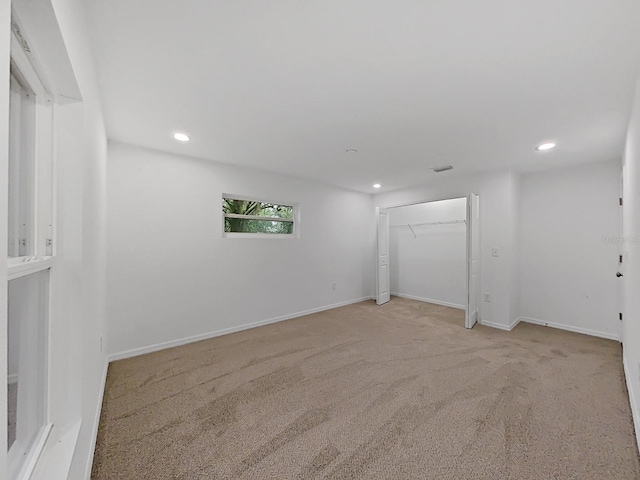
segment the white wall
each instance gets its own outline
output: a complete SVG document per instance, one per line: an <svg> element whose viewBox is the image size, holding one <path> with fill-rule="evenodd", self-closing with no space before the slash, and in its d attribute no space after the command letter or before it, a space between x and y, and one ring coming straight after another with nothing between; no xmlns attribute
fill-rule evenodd
<svg viewBox="0 0 640 480"><path fill-rule="evenodd" d="M620 210L619 203L621 162L609 161L523 175L521 184L520 227L520 310L523 317L609 338L619 338L619 311L618 280L615 276L618 265L619 248L617 244L605 242L605 237L614 238L620 235Z"/></svg>
<svg viewBox="0 0 640 480"><path fill-rule="evenodd" d="M464 223L453 224L412 226L415 236L406 224L415 224L456 220L466 220L466 198L461 198L393 208L389 210L390 230L390 266L391 290L393 294L459 308L466 308L467 297L466 250L466 227Z"/></svg>
<svg viewBox="0 0 640 480"><path fill-rule="evenodd" d="M370 297L373 272L373 248L372 205L370 196L296 179L113 143L109 143L108 175L108 352L116 354L219 331ZM222 192L299 204L301 213L300 239L222 238Z"/></svg>
<svg viewBox="0 0 640 480"><path fill-rule="evenodd" d="M492 295L492 302L480 302L481 318L484 323L506 329L513 324L519 313L513 309L512 295L518 295L513 286L518 284L514 280L515 270L512 263L516 262L515 254L516 249L514 229L517 229L517 217L514 213L514 192L517 192L517 175L509 171L499 171L476 175L448 177L446 173L439 176L427 185L404 190L377 194L374 198L374 205L382 207L389 207L414 203L462 197L472 192L480 195L480 293L486 292ZM491 251L492 247L499 248L499 257L493 257Z"/></svg>
<svg viewBox="0 0 640 480"><path fill-rule="evenodd" d="M623 283L624 295L623 311L624 315L623 328L623 349L627 383L636 429L636 438L640 438L640 294L640 227L640 80L637 85L632 115L628 132L626 148L624 159L623 214L623 234L625 258Z"/></svg>
<svg viewBox="0 0 640 480"><path fill-rule="evenodd" d="M65 118L64 141L60 146L65 149L66 158L59 169L59 180L65 184L59 191L59 214L58 218L59 228L63 228L68 242L64 245L66 278L62 283L70 288L65 293L66 305L58 304L60 321L65 310L73 314L69 318L74 333L65 328L66 339L60 338L59 348L60 376L66 375L72 402L83 421L69 476L71 480L88 478L92 462L101 404L107 355L101 349L101 336L105 333L106 309L106 178L107 144L98 86L82 0L52 0L67 50L83 99L83 103L68 106Z"/></svg>

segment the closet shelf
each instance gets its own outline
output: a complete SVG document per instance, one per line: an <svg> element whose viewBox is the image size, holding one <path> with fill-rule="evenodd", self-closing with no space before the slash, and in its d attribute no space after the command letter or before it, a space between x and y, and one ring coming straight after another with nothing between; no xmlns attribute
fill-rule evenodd
<svg viewBox="0 0 640 480"><path fill-rule="evenodd" d="M389 227L408 227L416 238L418 237L412 227L427 226L441 225L456 224L467 224L466 220L450 220L452 221L429 222L420 223L406 224L392 225Z"/></svg>

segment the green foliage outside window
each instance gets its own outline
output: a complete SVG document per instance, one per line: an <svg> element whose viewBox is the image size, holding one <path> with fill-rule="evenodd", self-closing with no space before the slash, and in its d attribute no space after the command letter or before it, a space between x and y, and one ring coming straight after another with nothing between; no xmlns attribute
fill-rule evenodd
<svg viewBox="0 0 640 480"><path fill-rule="evenodd" d="M231 198L223 198L222 205L225 218L225 232L248 233L287 234L293 234L293 206L281 205L270 203L235 199ZM230 214L263 217L268 217L263 220L252 218L240 218L226 216ZM283 219L283 221L275 220L273 219Z"/></svg>

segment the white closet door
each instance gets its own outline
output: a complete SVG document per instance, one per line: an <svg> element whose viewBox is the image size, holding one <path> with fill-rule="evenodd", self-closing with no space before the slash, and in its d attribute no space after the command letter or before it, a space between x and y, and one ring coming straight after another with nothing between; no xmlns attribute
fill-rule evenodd
<svg viewBox="0 0 640 480"><path fill-rule="evenodd" d="M376 269L376 304L381 305L390 301L390 282L389 259L389 213L387 209L376 207L377 225L377 253L376 258L377 262Z"/></svg>
<svg viewBox="0 0 640 480"><path fill-rule="evenodd" d="M477 323L479 314L478 289L478 279L479 233L479 196L473 193L469 195L467 205L467 251L468 273L468 302L465 323L466 328L471 328Z"/></svg>

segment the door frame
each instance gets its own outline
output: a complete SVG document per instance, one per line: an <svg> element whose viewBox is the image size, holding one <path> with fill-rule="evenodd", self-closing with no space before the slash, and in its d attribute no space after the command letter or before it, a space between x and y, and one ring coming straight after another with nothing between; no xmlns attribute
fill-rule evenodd
<svg viewBox="0 0 640 480"><path fill-rule="evenodd" d="M619 314L618 331L620 342L624 343L624 337L625 303L625 285L624 278L626 262L628 262L628 248L625 241L626 235L624 216L625 203L624 200L624 182L626 167L624 160L622 163L620 177L620 189L619 193L620 197L619 222L619 236L622 240L619 245L619 259L617 272L622 275L617 278L619 310Z"/></svg>
<svg viewBox="0 0 640 480"><path fill-rule="evenodd" d="M466 214L467 236L466 241L467 245L466 271L467 275L467 306L465 314L465 327L470 330L480 319L480 267L479 269L481 255L480 240L480 196L474 193L470 193L467 198L467 210ZM473 290L471 281L473 268L473 248L477 241L476 264L475 275L477 276ZM474 206L473 197L476 197L477 213L477 223L475 233L473 224L474 210ZM472 298L472 292L475 291L475 309L471 312Z"/></svg>
<svg viewBox="0 0 640 480"><path fill-rule="evenodd" d="M390 288L389 255L390 248L389 241L389 232L390 228L388 214L388 209L380 207L376 207L376 267L375 271L376 277L376 301L377 305L382 305L390 301ZM386 231L381 232L380 225L381 215L385 215ZM386 287L386 291L382 291L381 283L384 277ZM381 236L384 236L384 242L386 245L381 250Z"/></svg>
<svg viewBox="0 0 640 480"><path fill-rule="evenodd" d="M430 203L449 200L454 200L464 198L467 200L467 210L468 212L470 195L475 194L480 198L482 194L470 192L465 195L451 196L428 199L390 205L382 204L375 207L375 235L376 241L375 270L374 275L376 283L375 292L377 298L378 286L378 260L377 249L378 227L378 209L386 210L394 208ZM479 215L478 230L479 243L478 270L476 285L476 291L481 292L481 263L482 253L481 240L482 225L481 215ZM468 280L469 276L468 267L469 263L467 257L467 304L465 310L465 325L469 310L469 289ZM478 323L481 323L481 318L482 302L478 301L477 315ZM469 238L467 234L466 242L467 256L469 249ZM466 228L469 228L468 222Z"/></svg>

